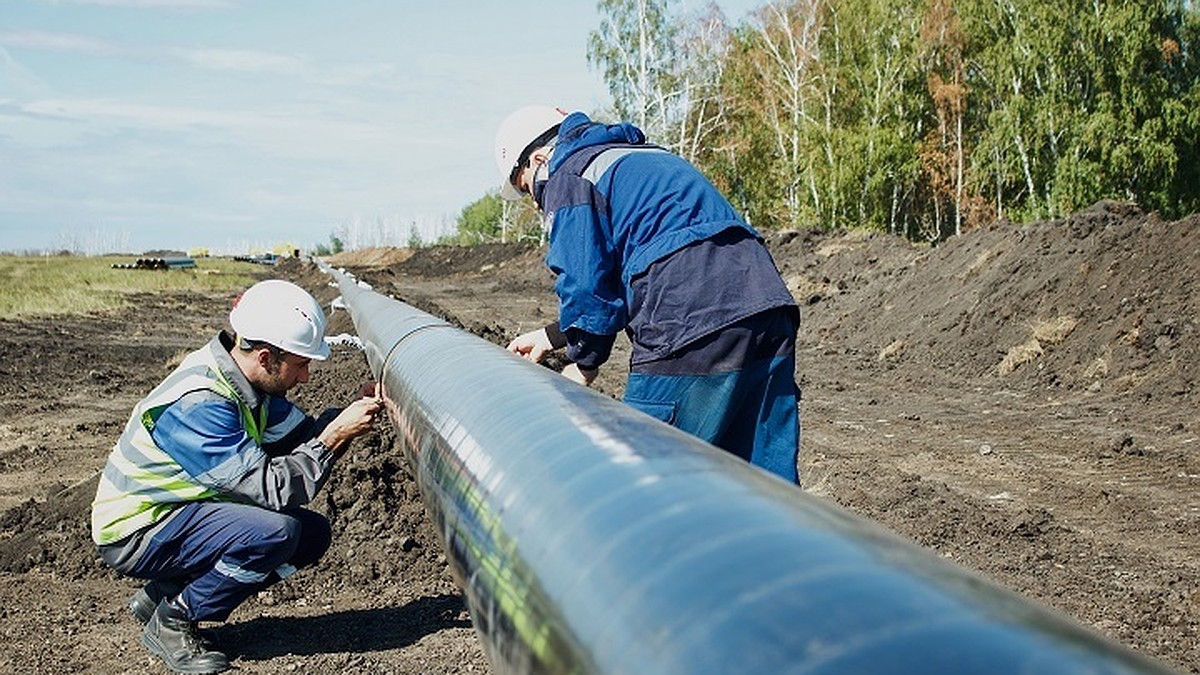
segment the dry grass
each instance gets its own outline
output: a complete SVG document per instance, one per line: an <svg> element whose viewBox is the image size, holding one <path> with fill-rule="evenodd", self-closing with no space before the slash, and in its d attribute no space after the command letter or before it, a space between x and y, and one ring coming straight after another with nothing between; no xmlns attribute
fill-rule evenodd
<svg viewBox="0 0 1200 675"><path fill-rule="evenodd" d="M838 289L833 285L815 281L801 274L796 274L785 279L785 283L795 300L801 304L807 304L812 297L828 297L840 294Z"/></svg>
<svg viewBox="0 0 1200 675"><path fill-rule="evenodd" d="M905 341L897 339L892 342L881 350L877 356L877 360L881 362L893 357L902 352L905 346Z"/></svg>
<svg viewBox="0 0 1200 675"><path fill-rule="evenodd" d="M1061 344L1066 338L1079 324L1078 320L1069 316L1060 316L1055 319L1043 322L1033 327L1033 337L1043 344L1054 345Z"/></svg>
<svg viewBox="0 0 1200 675"><path fill-rule="evenodd" d="M1002 376L1010 374L1022 365L1032 362L1044 354L1041 343L1035 339L1030 339L1024 343L1009 349L1005 356L997 366L997 372Z"/></svg>
<svg viewBox="0 0 1200 675"><path fill-rule="evenodd" d="M967 269L958 276L959 280L965 280L973 276L983 269L995 258L999 255L999 252L993 249L982 251Z"/></svg>
<svg viewBox="0 0 1200 675"><path fill-rule="evenodd" d="M124 306L132 294L173 290L209 291L244 288L255 281L254 273L262 274L262 266L216 258L197 260L198 268L183 270L141 270L113 269L112 264L133 262L128 257L36 256L0 255L0 320L39 315L66 315L108 311Z"/></svg>
<svg viewBox="0 0 1200 675"><path fill-rule="evenodd" d="M1084 371L1084 377L1090 379L1097 379L1106 377L1110 374L1113 355L1111 347L1106 346L1102 352Z"/></svg>
<svg viewBox="0 0 1200 675"><path fill-rule="evenodd" d="M996 367L997 373L1002 376L1010 374L1021 366L1034 361L1041 357L1045 352L1045 347L1061 344L1078 325L1078 320L1068 316L1061 316L1040 323L1031 327L1032 337L1025 342L1009 349L1002 361Z"/></svg>

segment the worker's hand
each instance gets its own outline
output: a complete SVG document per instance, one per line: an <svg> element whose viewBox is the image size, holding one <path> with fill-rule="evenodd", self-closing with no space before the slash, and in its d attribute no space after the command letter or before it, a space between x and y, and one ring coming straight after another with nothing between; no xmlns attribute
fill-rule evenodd
<svg viewBox="0 0 1200 675"><path fill-rule="evenodd" d="M540 363L548 352L553 348L544 328L521 335L508 344L507 349L535 363Z"/></svg>
<svg viewBox="0 0 1200 675"><path fill-rule="evenodd" d="M580 367L577 363L571 363L564 367L561 374L571 380L579 384L586 386L590 386L598 374L598 369L588 369Z"/></svg>
<svg viewBox="0 0 1200 675"><path fill-rule="evenodd" d="M375 396L368 396L356 400L340 412L325 428L317 438L327 447L336 452L352 439L365 433L370 430L377 415L383 406L383 400Z"/></svg>

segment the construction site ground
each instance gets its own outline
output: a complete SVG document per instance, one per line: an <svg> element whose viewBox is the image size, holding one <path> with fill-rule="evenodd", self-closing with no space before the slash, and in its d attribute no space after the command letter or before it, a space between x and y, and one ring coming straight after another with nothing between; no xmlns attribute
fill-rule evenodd
<svg viewBox="0 0 1200 675"><path fill-rule="evenodd" d="M800 230L770 234L771 252L802 309L797 376L803 392L802 489L876 522L934 552L1183 672L1200 673L1200 286L1200 215L1169 223L1127 204L1102 203L1064 220L1021 226L1002 224L962 234L936 247L914 245L890 235ZM0 344L0 673L166 673L138 642L139 628L123 606L138 584L107 569L96 556L88 535L88 513L98 472L135 403L179 361L223 326L233 294L148 294L118 313L7 321ZM383 423L352 447L313 506L332 518L335 542L321 563L256 596L212 633L246 673L488 673L489 667L391 428ZM537 244L496 244L470 248L376 249L344 253L332 260L383 291L499 344L556 318L552 280ZM343 403L371 376L361 352L340 344L293 398L312 412ZM328 305L338 293L314 264L290 259L262 273L298 281ZM595 386L615 398L621 395L629 344L624 339ZM355 332L345 312L333 312L331 334Z"/></svg>

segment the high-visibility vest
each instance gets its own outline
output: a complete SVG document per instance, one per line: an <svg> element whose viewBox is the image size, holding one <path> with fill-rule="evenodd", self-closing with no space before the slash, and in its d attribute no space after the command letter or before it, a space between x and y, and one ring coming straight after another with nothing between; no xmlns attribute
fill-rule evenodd
<svg viewBox="0 0 1200 675"><path fill-rule="evenodd" d="M191 392L209 390L238 406L244 431L261 446L270 399L264 395L257 416L242 399L219 367L211 344L188 355L178 368L136 406L122 435L112 450L100 479L91 514L92 539L99 545L114 543L159 521L183 503L214 498L218 492L194 480L180 464L154 442L151 432L164 410Z"/></svg>

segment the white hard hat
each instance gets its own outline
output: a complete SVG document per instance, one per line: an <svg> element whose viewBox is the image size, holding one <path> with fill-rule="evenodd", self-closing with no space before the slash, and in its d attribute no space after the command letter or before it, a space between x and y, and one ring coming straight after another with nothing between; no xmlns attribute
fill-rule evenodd
<svg viewBox="0 0 1200 675"><path fill-rule="evenodd" d="M267 280L255 284L243 293L234 306L229 317L230 324L239 337L251 340L265 342L287 352L318 360L324 360L330 355L330 349L325 340L326 318L321 307L310 294L295 284L281 280Z"/></svg>
<svg viewBox="0 0 1200 675"><path fill-rule="evenodd" d="M562 109L543 105L530 105L518 109L510 114L499 126L495 140L495 159L502 178L500 194L504 198L510 200L518 199L523 195L511 183L509 179L523 151L540 136L561 123L566 114Z"/></svg>

